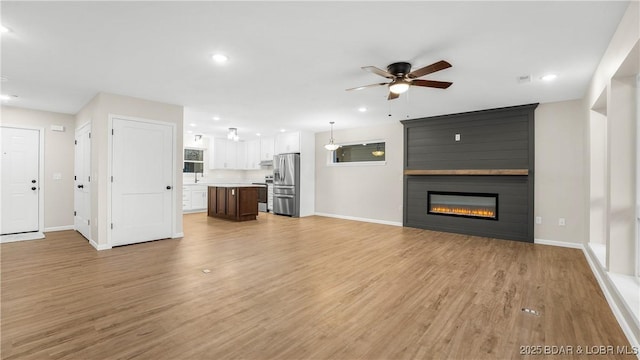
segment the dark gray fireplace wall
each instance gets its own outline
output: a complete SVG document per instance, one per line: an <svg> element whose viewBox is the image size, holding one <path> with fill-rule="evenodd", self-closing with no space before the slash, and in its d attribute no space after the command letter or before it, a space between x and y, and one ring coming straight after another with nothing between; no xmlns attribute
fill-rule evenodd
<svg viewBox="0 0 640 360"><path fill-rule="evenodd" d="M533 242L534 218L534 111L538 104L524 105L402 121L404 128L404 226L529 242ZM498 221L427 214L427 191L499 193L499 217ZM521 175L444 175L436 173L454 170L520 170ZM428 175L415 173L421 170L429 171ZM460 140L456 142L456 134L460 135Z"/></svg>

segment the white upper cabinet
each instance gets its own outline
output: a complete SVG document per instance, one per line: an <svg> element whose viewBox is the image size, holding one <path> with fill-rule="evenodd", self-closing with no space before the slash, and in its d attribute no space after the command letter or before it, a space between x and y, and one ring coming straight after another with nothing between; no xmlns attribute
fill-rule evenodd
<svg viewBox="0 0 640 360"><path fill-rule="evenodd" d="M227 164L226 157L226 150L227 148L226 139L215 138L210 140L209 155L209 169L225 169Z"/></svg>
<svg viewBox="0 0 640 360"><path fill-rule="evenodd" d="M248 156L247 151L247 142L245 141L237 141L239 142L235 142L236 148L236 164L235 168L243 170L248 169L248 164L247 160Z"/></svg>
<svg viewBox="0 0 640 360"><path fill-rule="evenodd" d="M232 140L227 140L226 143L226 164L225 168L230 169L238 169L237 153L237 144L239 143Z"/></svg>
<svg viewBox="0 0 640 360"><path fill-rule="evenodd" d="M261 169L259 164L261 160L261 140L252 140L246 142L246 169L250 170Z"/></svg>
<svg viewBox="0 0 640 360"><path fill-rule="evenodd" d="M268 137L263 137L260 141L260 161L272 161L275 153L274 144L274 138Z"/></svg>
<svg viewBox="0 0 640 360"><path fill-rule="evenodd" d="M287 132L285 133L281 133L276 136L275 143L275 154L294 153L300 153L300 132Z"/></svg>

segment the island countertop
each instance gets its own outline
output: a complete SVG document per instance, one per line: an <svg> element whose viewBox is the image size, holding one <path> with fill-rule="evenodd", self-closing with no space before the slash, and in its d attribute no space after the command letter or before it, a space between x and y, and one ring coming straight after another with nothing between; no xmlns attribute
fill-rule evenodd
<svg viewBox="0 0 640 360"><path fill-rule="evenodd" d="M219 187L230 188L234 188L239 187L237 188L244 187L264 187L264 185L253 184L229 183L223 183L221 184L205 184L209 187Z"/></svg>

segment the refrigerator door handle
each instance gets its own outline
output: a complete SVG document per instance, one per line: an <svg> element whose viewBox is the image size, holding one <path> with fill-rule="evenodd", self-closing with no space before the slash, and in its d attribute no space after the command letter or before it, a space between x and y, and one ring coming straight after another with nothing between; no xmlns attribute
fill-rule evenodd
<svg viewBox="0 0 640 360"><path fill-rule="evenodd" d="M285 169L286 161L284 157L281 158L282 164L282 168ZM286 177L286 170L283 174L282 180L285 181Z"/></svg>
<svg viewBox="0 0 640 360"><path fill-rule="evenodd" d="M281 171L279 174L279 178L280 182L284 181L284 179L285 175L283 169L284 171L284 158L283 156L279 156L278 163L279 161L279 167Z"/></svg>

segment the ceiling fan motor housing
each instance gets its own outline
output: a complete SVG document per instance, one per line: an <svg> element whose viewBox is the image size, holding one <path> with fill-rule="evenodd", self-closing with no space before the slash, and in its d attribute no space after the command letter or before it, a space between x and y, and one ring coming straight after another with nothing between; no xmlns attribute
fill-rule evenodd
<svg viewBox="0 0 640 360"><path fill-rule="evenodd" d="M405 76L406 74L410 73L411 69L411 64L406 62L397 62L391 64L387 66L387 71L392 74L399 77Z"/></svg>

